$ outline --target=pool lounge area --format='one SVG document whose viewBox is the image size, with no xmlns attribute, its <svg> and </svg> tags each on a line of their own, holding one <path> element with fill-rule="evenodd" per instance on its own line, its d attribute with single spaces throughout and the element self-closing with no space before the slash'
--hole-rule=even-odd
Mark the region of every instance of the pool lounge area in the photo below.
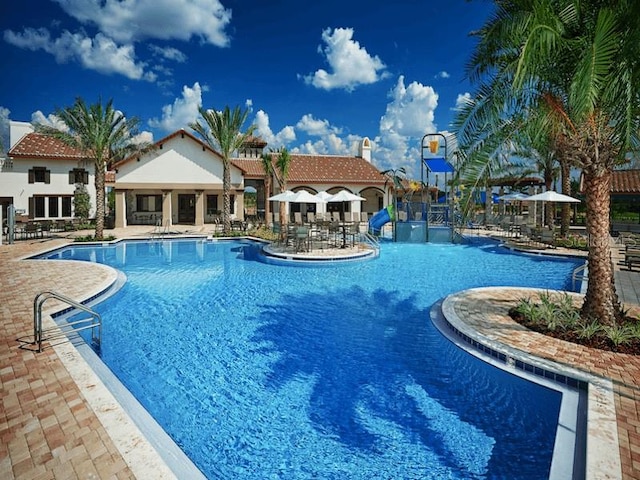
<svg viewBox="0 0 640 480">
<path fill-rule="evenodd" d="M 8 478 L 29 478 L 45 471 L 67 472 L 71 478 L 95 475 L 99 478 L 144 478 L 144 472 L 152 470 L 158 473 L 157 478 L 172 478 L 172 473 L 165 468 L 150 447 L 144 447 L 144 439 L 117 426 L 124 416 L 111 404 L 102 388 L 86 369 L 69 344 L 61 345 L 38 354 L 17 349 L 15 338 L 29 331 L 32 319 L 31 302 L 36 293 L 47 288 L 62 289 L 75 298 L 88 298 L 114 280 L 108 270 L 97 265 L 79 265 L 73 262 L 22 262 L 17 267 L 15 260 L 63 244 L 64 240 L 53 239 L 0 247 L 0 272 L 5 286 L 0 293 L 3 307 L 3 340 L 5 347 L 0 369 L 3 389 L 3 398 L 5 450 L 0 474 Z M 515 302 L 519 289 L 488 288 L 454 295 L 447 316 L 457 317 L 457 330 L 470 329 L 465 335 L 491 343 L 495 349 L 513 349 L 546 362 L 553 360 L 585 376 L 607 377 L 611 379 L 618 420 L 618 432 L 623 478 L 636 478 L 638 470 L 638 384 L 640 361 L 633 357 L 591 351 L 550 339 L 540 342 L 537 333 L 519 332 L 515 335 L 509 318 L 502 313 L 505 303 Z M 606 458 L 602 458 L 604 472 L 612 472 Z"/>
</svg>

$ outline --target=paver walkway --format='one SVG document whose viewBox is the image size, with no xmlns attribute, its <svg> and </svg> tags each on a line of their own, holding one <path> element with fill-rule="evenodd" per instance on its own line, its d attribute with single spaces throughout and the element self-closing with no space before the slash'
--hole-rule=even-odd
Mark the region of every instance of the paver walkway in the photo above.
<svg viewBox="0 0 640 480">
<path fill-rule="evenodd" d="M 87 400 L 96 386 L 89 382 L 79 386 L 56 350 L 50 348 L 39 354 L 18 348 L 17 338 L 32 331 L 33 312 L 32 299 L 42 290 L 52 289 L 76 299 L 84 299 L 99 291 L 111 281 L 112 272 L 99 266 L 66 262 L 23 261 L 18 259 L 67 243 L 66 239 L 48 239 L 0 246 L 0 479 L 101 479 L 105 478 L 122 479 L 137 478 L 170 478 L 153 470 L 147 470 L 148 474 L 131 460 L 131 455 L 104 425 L 104 415 L 98 415 Z M 541 339 L 534 337 L 502 335 L 499 341 L 528 352 L 611 378 L 615 387 L 618 428 L 624 480 L 640 480 L 640 358 L 603 352 L 546 338 Z M 496 334 L 491 324 L 499 325 L 512 320 L 507 316 L 508 307 L 522 297 L 520 289 L 484 289 L 481 294 L 474 292 L 459 294 L 457 305 L 459 315 L 485 334 Z M 622 278 L 632 286 L 625 289 L 634 292 L 640 283 L 640 272 L 623 272 L 617 268 L 616 283 Z M 632 293 L 622 298 L 629 307 L 637 297 Z M 128 229 L 127 235 L 146 233 Z M 137 449 L 138 438 L 128 450 Z"/>
</svg>

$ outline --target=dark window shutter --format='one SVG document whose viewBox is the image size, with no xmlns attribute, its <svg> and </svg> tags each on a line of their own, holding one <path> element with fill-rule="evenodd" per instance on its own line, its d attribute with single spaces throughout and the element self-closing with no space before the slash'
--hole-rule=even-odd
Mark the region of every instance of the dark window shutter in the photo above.
<svg viewBox="0 0 640 480">
<path fill-rule="evenodd" d="M 45 170 L 45 182 L 46 184 L 50 184 L 50 170 L 46 169 L 48 170 Z"/>
<path fill-rule="evenodd" d="M 29 169 L 28 172 L 28 183 L 31 184 L 35 183 L 35 176 L 34 171 L 33 169 Z"/>
<path fill-rule="evenodd" d="M 75 182 L 75 175 L 73 170 L 71 171 L 69 171 L 69 184 L 74 184 Z"/>
<path fill-rule="evenodd" d="M 34 197 L 30 197 L 28 200 L 28 217 L 32 219 L 34 218 L 35 202 Z"/>
<path fill-rule="evenodd" d="M 84 184 L 88 184 L 89 182 L 89 173 L 87 171 L 83 171 L 83 182 Z"/>
</svg>

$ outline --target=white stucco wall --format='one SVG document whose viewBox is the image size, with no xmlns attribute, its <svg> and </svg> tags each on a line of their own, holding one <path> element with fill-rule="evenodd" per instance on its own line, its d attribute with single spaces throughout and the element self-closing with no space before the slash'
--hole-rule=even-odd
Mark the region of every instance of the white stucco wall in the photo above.
<svg viewBox="0 0 640 480">
<path fill-rule="evenodd" d="M 118 166 L 118 171 L 116 179 L 116 188 L 121 184 L 141 184 L 166 185 L 166 188 L 175 188 L 181 185 L 206 184 L 212 185 L 222 185 L 223 179 L 223 167 L 222 160 L 208 150 L 203 151 L 202 147 L 188 137 L 182 138 L 178 135 L 163 144 L 162 149 L 157 149 L 143 156 L 139 160 L 132 160 Z M 243 183 L 243 178 L 241 171 L 232 166 L 231 171 L 231 181 L 233 185 Z"/>
<path fill-rule="evenodd" d="M 73 160 L 53 160 L 45 161 L 38 159 L 14 159 L 4 163 L 0 169 L 0 197 L 12 197 L 15 208 L 21 212 L 28 213 L 29 203 L 29 198 L 35 196 L 73 196 L 75 189 L 75 184 L 69 184 L 69 172 L 75 168 L 83 168 L 89 172 L 89 183 L 85 185 L 91 198 L 91 216 L 95 216 L 95 191 L 93 169 L 93 165 L 84 165 L 84 163 Z M 50 183 L 28 183 L 28 170 L 34 167 L 44 167 L 50 170 Z M 48 211 L 48 201 L 45 201 L 45 217 L 35 217 L 39 218 L 63 218 L 60 203 L 58 207 L 58 215 L 51 217 Z"/>
</svg>

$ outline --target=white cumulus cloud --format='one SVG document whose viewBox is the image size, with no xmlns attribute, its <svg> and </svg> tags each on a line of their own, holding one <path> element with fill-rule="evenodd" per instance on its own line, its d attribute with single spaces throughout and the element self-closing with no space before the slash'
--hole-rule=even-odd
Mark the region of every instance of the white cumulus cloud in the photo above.
<svg viewBox="0 0 640 480">
<path fill-rule="evenodd" d="M 455 108 L 454 106 L 453 110 L 459 110 L 463 107 L 468 104 L 472 101 L 471 95 L 468 91 L 463 94 L 458 94 L 456 101 Z"/>
<path fill-rule="evenodd" d="M 32 113 L 31 119 L 31 123 L 34 125 L 38 124 L 50 127 L 55 128 L 62 131 L 68 131 L 67 125 L 58 117 L 54 114 L 45 115 L 42 111 L 38 110 Z"/>
<path fill-rule="evenodd" d="M 231 20 L 231 11 L 223 7 L 219 0 L 55 0 L 65 12 L 84 24 L 95 25 L 103 33 L 120 42 L 131 42 L 144 39 L 158 39 L 167 40 L 174 39 L 187 41 L 195 37 L 207 43 L 222 47 L 227 46 L 230 40 L 224 30 Z"/>
<path fill-rule="evenodd" d="M 440 71 L 441 72 L 437 72 L 439 73 L 435 75 L 435 78 L 444 78 L 442 79 L 450 78 L 450 74 L 448 72 L 444 71 Z"/>
<path fill-rule="evenodd" d="M 436 133 L 437 129 L 435 122 L 435 110 L 438 104 L 438 95 L 431 86 L 426 86 L 414 81 L 405 87 L 404 76 L 400 76 L 395 86 L 389 95 L 390 99 L 385 112 L 380 121 L 380 131 L 376 141 L 378 147 L 375 155 L 375 159 L 378 166 L 384 169 L 404 166 L 410 174 L 412 167 L 420 157 L 420 152 L 416 145 L 426 133 Z"/>
<path fill-rule="evenodd" d="M 100 33 L 93 38 L 88 37 L 83 33 L 74 33 L 64 30 L 59 38 L 52 38 L 48 30 L 43 28 L 39 29 L 26 28 L 22 32 L 4 31 L 4 38 L 7 42 L 19 47 L 34 51 L 42 50 L 54 56 L 58 63 L 67 63 L 71 61 L 77 61 L 86 68 L 107 74 L 117 73 L 136 80 L 144 79 L 155 82 L 156 76 L 153 72 L 145 71 L 146 64 L 142 62 L 136 62 L 134 45 L 118 45 L 111 39 Z"/>
<path fill-rule="evenodd" d="M 330 28 L 323 31 L 322 36 L 325 47 L 320 46 L 318 50 L 326 59 L 332 72 L 321 69 L 312 74 L 303 76 L 304 82 L 321 89 L 329 90 L 342 87 L 350 92 L 360 85 L 374 83 L 383 78 L 387 77 L 386 66 L 378 56 L 371 56 L 366 49 L 353 39 L 354 30 L 350 28 L 335 28 L 332 32 Z"/>
<path fill-rule="evenodd" d="M 174 62 L 183 63 L 187 61 L 187 57 L 184 53 L 177 49 L 172 47 L 160 47 L 156 45 L 149 45 L 150 51 L 156 55 L 166 60 L 176 61 Z"/>
<path fill-rule="evenodd" d="M 297 122 L 296 127 L 309 135 L 321 136 L 325 136 L 331 133 L 340 133 L 340 129 L 331 126 L 328 120 L 322 120 L 314 118 L 312 114 L 306 114 Z"/>
<path fill-rule="evenodd" d="M 195 82 L 193 87 L 183 86 L 182 96 L 175 99 L 172 104 L 168 104 L 162 107 L 162 116 L 160 119 L 154 118 L 150 119 L 148 123 L 151 128 L 158 128 L 167 132 L 172 132 L 181 129 L 187 129 L 189 124 L 197 120 L 199 113 L 199 108 L 202 104 L 202 93 L 203 89 L 198 82 Z"/>
<path fill-rule="evenodd" d="M 286 126 L 276 134 L 274 134 L 270 126 L 269 114 L 260 109 L 256 114 L 254 124 L 256 127 L 254 134 L 260 137 L 267 142 L 269 148 L 274 149 L 278 149 L 282 147 L 287 147 L 292 142 L 296 140 L 295 130 L 293 126 Z"/>
</svg>

